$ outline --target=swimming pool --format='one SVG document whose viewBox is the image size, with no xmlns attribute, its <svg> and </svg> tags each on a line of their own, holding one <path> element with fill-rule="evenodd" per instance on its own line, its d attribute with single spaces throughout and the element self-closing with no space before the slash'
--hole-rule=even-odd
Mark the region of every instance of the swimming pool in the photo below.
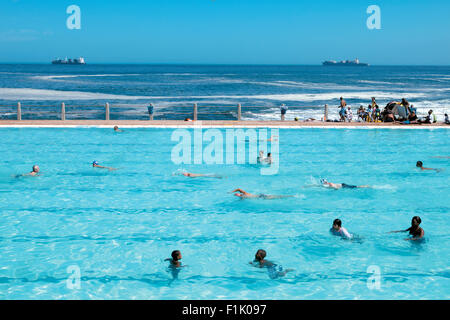
<svg viewBox="0 0 450 320">
<path fill-rule="evenodd" d="M 449 129 L 415 130 L 385 129 L 279 129 L 279 169 L 275 175 L 262 175 L 260 166 L 251 163 L 239 164 L 174 164 L 172 151 L 178 142 L 170 140 L 175 129 L 127 128 L 121 133 L 115 133 L 109 128 L 0 128 L 0 299 L 422 299 L 450 299 L 449 191 L 450 158 L 437 158 L 450 155 Z M 260 247 L 266 250 L 268 259 L 294 271 L 279 279 L 270 279 L 266 270 L 252 267 L 249 262 Z M 407 234 L 386 234 L 392 230 L 406 229 L 415 215 L 421 216 L 426 240 L 420 244 L 403 240 Z M 334 218 L 340 218 L 349 231 L 361 237 L 361 241 L 344 241 L 328 233 Z M 175 248 L 181 250 L 185 267 L 175 281 L 164 260 Z M 275 200 L 252 199 L 240 200 L 229 192 L 238 187 L 248 192 L 295 196 L 291 198 Z M 372 185 L 371 189 L 331 190 L 316 186 L 321 177 L 339 183 Z M 223 179 L 183 177 L 180 170 L 198 173 L 223 175 Z M 29 172 L 33 164 L 39 164 L 42 176 L 17 178 L 12 175 Z M 426 167 L 443 168 L 442 172 L 420 172 L 414 165 L 420 159 Z M 368 286 L 374 270 L 379 270 L 380 289 Z M 117 171 L 95 169 L 90 165 L 95 159 L 102 165 L 117 167 Z M 79 275 L 81 282 L 71 281 Z"/>
</svg>

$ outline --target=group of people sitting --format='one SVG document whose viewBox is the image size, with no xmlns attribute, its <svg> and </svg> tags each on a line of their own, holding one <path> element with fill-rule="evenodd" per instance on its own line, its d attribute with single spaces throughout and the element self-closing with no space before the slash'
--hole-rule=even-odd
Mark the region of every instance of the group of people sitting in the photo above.
<svg viewBox="0 0 450 320">
<path fill-rule="evenodd" d="M 399 122 L 403 124 L 411 124 L 434 123 L 438 122 L 436 116 L 433 112 L 433 110 L 429 110 L 427 116 L 420 118 L 417 115 L 417 109 L 404 98 L 400 101 L 390 101 L 383 110 L 382 112 L 376 101 L 375 97 L 372 97 L 371 104 L 368 105 L 367 109 L 361 105 L 357 112 L 357 122 Z M 353 113 L 350 106 L 348 106 L 345 100 L 341 96 L 340 101 L 339 112 L 340 122 L 353 122 Z M 450 122 L 447 114 L 445 114 L 445 123 L 450 125 Z"/>
</svg>

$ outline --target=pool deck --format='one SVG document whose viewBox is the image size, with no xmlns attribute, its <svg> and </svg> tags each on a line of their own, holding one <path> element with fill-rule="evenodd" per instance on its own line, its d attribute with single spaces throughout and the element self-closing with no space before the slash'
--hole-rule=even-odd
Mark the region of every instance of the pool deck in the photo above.
<svg viewBox="0 0 450 320">
<path fill-rule="evenodd" d="M 303 121 L 229 121 L 215 120 L 193 121 L 171 120 L 110 120 L 65 120 L 67 121 L 58 120 L 0 120 L 0 127 L 110 127 L 117 126 L 126 128 L 139 127 L 174 128 L 187 127 L 214 127 L 247 128 L 265 128 L 269 127 L 280 128 L 416 128 L 414 129 L 423 128 L 429 129 L 440 128 L 450 128 L 450 126 L 443 123 L 425 124 L 415 124 L 405 125 L 398 123 L 378 123 L 356 122 L 349 123 L 339 122 Z"/>
</svg>

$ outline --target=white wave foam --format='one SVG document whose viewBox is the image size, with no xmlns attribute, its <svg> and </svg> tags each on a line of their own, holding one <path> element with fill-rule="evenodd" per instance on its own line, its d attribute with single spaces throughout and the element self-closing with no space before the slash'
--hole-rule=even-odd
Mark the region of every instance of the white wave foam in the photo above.
<svg viewBox="0 0 450 320">
<path fill-rule="evenodd" d="M 30 78 L 34 79 L 52 81 L 57 81 L 61 79 L 71 78 L 88 77 L 112 77 L 133 76 L 137 76 L 141 74 L 97 74 L 95 75 L 59 75 L 39 76 L 34 76 Z"/>
<path fill-rule="evenodd" d="M 156 98 L 158 97 L 138 96 L 132 96 L 108 94 L 87 92 L 73 91 L 46 90 L 42 89 L 19 88 L 0 88 L 0 99 L 7 100 L 21 101 L 22 100 L 31 100 L 40 101 L 45 100 L 52 101 L 75 100 L 132 100 Z"/>
</svg>

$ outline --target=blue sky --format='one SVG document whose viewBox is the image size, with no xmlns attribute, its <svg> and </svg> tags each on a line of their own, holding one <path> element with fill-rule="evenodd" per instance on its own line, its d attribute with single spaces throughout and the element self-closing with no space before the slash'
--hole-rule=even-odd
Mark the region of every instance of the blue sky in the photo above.
<svg viewBox="0 0 450 320">
<path fill-rule="evenodd" d="M 327 59 L 342 59 L 359 57 L 364 62 L 386 65 L 396 64 L 450 65 L 450 1 L 446 0 L 350 0 L 346 1 L 326 0 L 303 1 L 299 0 L 140 0 L 133 1 L 96 0 L 0 0 L 0 62 L 47 62 L 56 57 L 72 57 L 83 56 L 91 63 L 183 63 L 228 64 L 318 64 Z M 66 8 L 74 3 L 81 8 L 81 30 L 68 30 L 66 26 Z M 375 4 L 381 8 L 381 30 L 370 30 L 366 27 L 367 7 Z"/>
</svg>

